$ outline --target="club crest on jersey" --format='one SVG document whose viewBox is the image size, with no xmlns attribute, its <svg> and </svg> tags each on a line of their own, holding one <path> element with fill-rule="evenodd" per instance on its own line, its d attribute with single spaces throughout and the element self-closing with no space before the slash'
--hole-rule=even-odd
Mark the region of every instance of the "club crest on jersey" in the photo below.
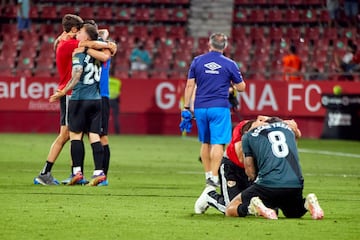
<svg viewBox="0 0 360 240">
<path fill-rule="evenodd" d="M 72 56 L 72 63 L 75 64 L 79 64 L 80 63 L 80 59 L 79 58 L 74 56 L 73 58 Z"/>
<path fill-rule="evenodd" d="M 205 70 L 205 73 L 214 74 L 219 74 L 219 71 L 216 70 L 219 69 L 223 66 L 221 66 L 218 64 L 214 62 L 211 62 L 203 65 L 207 68 L 209 69 Z"/>
</svg>

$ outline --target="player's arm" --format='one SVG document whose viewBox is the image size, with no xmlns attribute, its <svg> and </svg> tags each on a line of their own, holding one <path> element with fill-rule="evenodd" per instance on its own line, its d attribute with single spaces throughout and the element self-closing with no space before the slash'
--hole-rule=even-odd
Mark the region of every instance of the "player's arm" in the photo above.
<svg viewBox="0 0 360 240">
<path fill-rule="evenodd" d="M 239 83 L 233 83 L 233 87 L 239 92 L 241 92 L 245 91 L 246 85 L 244 81 L 243 81 Z"/>
<path fill-rule="evenodd" d="M 72 69 L 72 76 L 70 80 L 67 84 L 62 90 L 58 90 L 56 93 L 51 96 L 50 97 L 50 102 L 54 102 L 56 101 L 66 94 L 68 91 L 73 89 L 75 85 L 79 82 L 81 75 L 83 71 L 83 66 L 81 65 L 74 65 Z"/>
<path fill-rule="evenodd" d="M 242 142 L 240 141 L 236 142 L 234 145 L 236 154 L 238 158 L 241 163 L 244 163 L 244 157 L 242 149 Z"/>
<path fill-rule="evenodd" d="M 185 87 L 184 100 L 184 108 L 189 108 L 190 110 L 191 105 L 191 101 L 193 97 L 193 94 L 195 89 L 196 83 L 195 85 L 195 80 L 193 77 L 192 79 L 188 79 Z"/>
<path fill-rule="evenodd" d="M 102 62 L 105 62 L 111 58 L 111 53 L 109 49 L 98 50 L 94 49 L 88 49 L 84 47 L 79 47 L 74 50 L 73 55 L 77 54 L 78 53 L 86 52 L 88 54 L 92 57 Z"/>
<path fill-rule="evenodd" d="M 80 41 L 79 46 L 80 47 L 85 47 L 99 50 L 102 49 L 109 49 L 111 53 L 112 56 L 115 55 L 116 51 L 117 51 L 117 47 L 115 43 L 113 42 L 94 41 Z"/>
<path fill-rule="evenodd" d="M 244 159 L 244 162 L 245 172 L 248 177 L 250 181 L 254 181 L 256 178 L 256 168 L 254 160 L 254 158 L 250 156 L 246 156 Z"/>
</svg>

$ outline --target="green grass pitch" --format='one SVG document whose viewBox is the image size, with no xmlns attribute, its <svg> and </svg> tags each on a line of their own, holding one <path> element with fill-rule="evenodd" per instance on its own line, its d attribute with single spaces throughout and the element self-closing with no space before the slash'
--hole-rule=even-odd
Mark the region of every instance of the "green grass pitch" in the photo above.
<svg viewBox="0 0 360 240">
<path fill-rule="evenodd" d="M 0 150 L 0 239 L 62 239 L 147 239 L 205 239 L 274 239 L 279 240 L 302 239 L 360 239 L 360 142 L 348 141 L 301 139 L 298 144 L 305 182 L 304 195 L 315 191 L 325 212 L 325 218 L 320 221 L 312 220 L 309 214 L 300 219 L 287 219 L 280 213 L 278 221 L 272 221 L 251 216 L 244 218 L 231 218 L 225 217 L 214 209 L 210 209 L 203 215 L 193 215 L 194 203 L 204 187 L 204 176 L 202 167 L 198 160 L 199 144 L 196 138 L 176 136 L 132 136 L 128 135 L 110 136 L 111 145 L 111 162 L 108 187 L 65 186 L 33 186 L 33 179 L 43 167 L 50 145 L 57 135 L 51 134 L 0 134 L 1 139 Z M 69 145 L 67 143 L 53 169 L 53 174 L 59 181 L 67 178 L 70 172 L 70 158 Z M 92 155 L 86 138 L 85 177 L 90 178 L 93 167 Z"/>
</svg>

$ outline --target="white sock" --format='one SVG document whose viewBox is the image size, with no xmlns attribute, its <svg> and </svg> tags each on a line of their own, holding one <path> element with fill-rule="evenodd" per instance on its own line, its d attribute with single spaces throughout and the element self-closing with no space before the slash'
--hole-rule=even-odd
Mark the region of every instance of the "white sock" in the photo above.
<svg viewBox="0 0 360 240">
<path fill-rule="evenodd" d="M 93 175 L 97 175 L 96 176 L 101 174 L 102 172 L 103 174 L 103 170 L 94 170 Z"/>
<path fill-rule="evenodd" d="M 214 183 L 219 183 L 219 176 L 212 176 L 212 179 Z"/>
<path fill-rule="evenodd" d="M 75 175 L 79 172 L 81 172 L 81 167 L 73 167 L 73 174 Z"/>
<path fill-rule="evenodd" d="M 212 172 L 210 171 L 206 172 L 205 173 L 205 179 L 206 179 L 210 178 L 211 180 L 212 176 Z"/>
</svg>

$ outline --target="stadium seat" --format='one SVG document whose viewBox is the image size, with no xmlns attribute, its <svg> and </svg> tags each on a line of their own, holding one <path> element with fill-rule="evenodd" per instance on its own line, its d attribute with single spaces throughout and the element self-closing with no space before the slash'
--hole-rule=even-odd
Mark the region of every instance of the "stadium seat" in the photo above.
<svg viewBox="0 0 360 240">
<path fill-rule="evenodd" d="M 33 76 L 32 69 L 33 68 L 27 69 L 19 69 L 19 68 L 15 70 L 15 76 L 18 77 L 31 77 Z"/>
<path fill-rule="evenodd" d="M 154 21 L 157 22 L 165 22 L 169 21 L 169 13 L 168 9 L 160 8 L 156 8 L 154 11 Z"/>
<path fill-rule="evenodd" d="M 39 24 L 39 30 L 38 28 L 39 34 L 39 35 L 54 34 L 54 33 L 59 34 L 62 32 L 58 31 L 57 30 L 53 24 L 49 24 L 43 23 L 41 24 Z"/>
<path fill-rule="evenodd" d="M 17 17 L 17 5 L 13 4 L 9 4 L 5 6 L 4 6 L 2 10 L 2 17 L 9 19 L 13 19 Z"/>
<path fill-rule="evenodd" d="M 1 77 L 2 76 L 9 77 L 13 77 L 15 75 L 12 67 L 4 66 L 0 66 Z"/>
<path fill-rule="evenodd" d="M 330 19 L 329 13 L 327 9 L 321 9 L 319 13 L 319 20 L 320 24 L 328 24 Z"/>
<path fill-rule="evenodd" d="M 148 4 L 152 2 L 152 0 L 134 0 L 133 2 L 140 4 Z"/>
<path fill-rule="evenodd" d="M 153 66 L 154 70 L 163 70 L 170 69 L 170 62 L 165 60 L 164 58 L 163 60 L 163 58 L 159 56 L 157 57 L 153 60 Z"/>
<path fill-rule="evenodd" d="M 34 73 L 34 77 L 51 77 L 52 75 L 52 73 L 53 69 L 49 67 L 37 67 Z"/>
<path fill-rule="evenodd" d="M 264 28 L 260 27 L 252 27 L 251 29 L 250 27 L 249 37 L 252 39 L 263 39 L 265 37 L 265 33 L 263 32 L 265 32 Z"/>
<path fill-rule="evenodd" d="M 97 15 L 96 14 L 96 18 L 97 22 L 99 19 L 99 21 L 103 20 L 105 21 L 109 21 L 113 20 L 113 8 L 109 7 L 97 7 L 95 11 Z"/>
<path fill-rule="evenodd" d="M 66 5 L 67 6 L 61 6 L 59 10 L 59 16 L 61 19 L 64 15 L 69 14 L 76 14 L 76 15 L 78 14 L 74 6 L 70 6 Z"/>
<path fill-rule="evenodd" d="M 127 79 L 129 78 L 128 71 L 124 71 L 115 67 L 114 70 L 114 76 L 120 79 Z"/>
<path fill-rule="evenodd" d="M 45 5 L 41 7 L 41 14 L 39 14 L 39 18 L 42 19 L 48 19 L 53 20 L 58 19 L 57 10 L 55 6 Z"/>
<path fill-rule="evenodd" d="M 279 5 L 277 6 L 282 6 L 287 4 L 287 0 L 271 0 L 272 5 L 274 6 Z"/>
<path fill-rule="evenodd" d="M 80 15 L 82 19 L 87 20 L 94 19 L 95 15 L 94 10 L 94 8 L 89 6 L 83 6 L 79 8 L 79 15 Z"/>
<path fill-rule="evenodd" d="M 34 6 L 35 5 L 31 6 L 29 14 L 30 19 L 34 20 L 35 19 L 39 18 L 39 13 L 38 9 L 36 5 Z"/>
<path fill-rule="evenodd" d="M 311 24 L 312 22 L 313 24 L 317 23 L 318 20 L 317 13 L 316 9 L 308 9 L 304 10 L 299 10 L 301 11 L 300 16 L 302 16 L 300 20 L 302 22 Z"/>
<path fill-rule="evenodd" d="M 110 31 L 110 37 L 116 39 L 118 41 L 117 39 L 121 36 L 125 36 L 129 35 L 129 33 L 128 26 L 124 25 L 118 25 L 113 27 L 112 31 Z"/>
<path fill-rule="evenodd" d="M 123 21 L 127 22 L 131 20 L 131 9 L 129 8 L 120 8 L 119 10 L 119 8 L 113 12 L 115 12 L 115 20 L 119 21 Z"/>
<path fill-rule="evenodd" d="M 247 22 L 256 23 L 264 23 L 265 21 L 265 13 L 263 9 L 252 9 L 248 14 Z"/>
<path fill-rule="evenodd" d="M 173 9 L 172 14 L 170 20 L 171 18 L 171 21 L 178 23 L 186 23 L 188 19 L 188 14 L 186 9 L 178 8 L 177 9 Z"/>
<path fill-rule="evenodd" d="M 338 29 L 336 28 L 323 28 L 323 30 L 322 37 L 328 39 L 333 39 L 333 40 L 338 38 Z"/>
<path fill-rule="evenodd" d="M 305 28 L 304 34 L 304 38 L 307 39 L 316 40 L 314 39 L 319 39 L 321 35 L 320 28 L 316 27 L 308 27 L 310 28 Z"/>
<path fill-rule="evenodd" d="M 191 56 L 194 47 L 194 43 L 195 41 L 193 37 L 185 37 L 178 39 L 178 40 L 177 44 L 176 49 L 180 51 L 189 51 Z"/>
<path fill-rule="evenodd" d="M 232 28 L 232 33 L 231 38 L 235 39 L 242 38 L 246 37 L 247 36 L 247 32 L 245 27 L 243 26 L 237 26 Z"/>
<path fill-rule="evenodd" d="M 147 79 L 149 78 L 148 73 L 147 71 L 132 71 L 131 76 L 131 78 L 136 79 Z"/>
<path fill-rule="evenodd" d="M 269 30 L 269 32 L 268 37 L 272 40 L 279 40 L 283 38 L 284 36 L 283 29 L 280 27 L 271 27 Z"/>
<path fill-rule="evenodd" d="M 233 22 L 236 23 L 246 23 L 248 21 L 247 10 L 243 9 L 238 9 L 234 10 Z"/>
<path fill-rule="evenodd" d="M 288 27 L 285 32 L 284 37 L 287 39 L 296 40 L 300 39 L 301 35 L 301 29 L 297 27 Z"/>
<path fill-rule="evenodd" d="M 176 80 L 187 79 L 187 73 L 175 71 L 170 71 L 169 75 L 169 79 Z"/>
<path fill-rule="evenodd" d="M 278 9 L 270 8 L 272 9 L 269 9 L 267 17 L 268 22 L 273 23 L 275 24 L 284 22 L 285 21 L 283 17 L 283 11 Z"/>
<path fill-rule="evenodd" d="M 157 25 L 159 26 L 154 26 L 151 28 L 150 35 L 156 39 L 162 39 L 166 38 L 167 34 L 167 27 L 162 25 Z"/>
<path fill-rule="evenodd" d="M 136 25 L 135 27 L 134 25 L 132 32 L 131 31 L 132 36 L 138 39 L 142 39 L 140 40 L 145 41 L 148 36 L 148 27 L 145 25 Z"/>
<path fill-rule="evenodd" d="M 261 71 L 261 72 L 256 71 L 256 72 L 251 73 L 249 78 L 253 80 L 261 81 L 265 81 L 266 79 L 265 75 L 265 71 Z"/>
<path fill-rule="evenodd" d="M 168 79 L 168 75 L 167 70 L 159 71 L 160 70 L 155 70 L 151 72 L 150 80 L 151 79 L 160 79 L 164 80 Z"/>
<path fill-rule="evenodd" d="M 184 38 L 186 34 L 185 32 L 185 28 L 182 26 L 171 26 L 169 27 L 169 31 L 168 33 L 169 37 L 176 38 Z"/>
<path fill-rule="evenodd" d="M 284 16 L 287 22 L 292 23 L 299 23 L 300 21 L 300 11 L 296 9 L 288 9 L 287 11 L 286 9 Z M 293 3 L 294 0 L 292 0 Z"/>
<path fill-rule="evenodd" d="M 150 9 L 148 8 L 137 8 L 135 11 L 135 21 L 146 22 L 150 21 Z"/>
<path fill-rule="evenodd" d="M 252 4 L 257 5 L 268 5 L 269 4 L 267 0 L 254 0 L 249 2 L 252 2 Z"/>
</svg>

